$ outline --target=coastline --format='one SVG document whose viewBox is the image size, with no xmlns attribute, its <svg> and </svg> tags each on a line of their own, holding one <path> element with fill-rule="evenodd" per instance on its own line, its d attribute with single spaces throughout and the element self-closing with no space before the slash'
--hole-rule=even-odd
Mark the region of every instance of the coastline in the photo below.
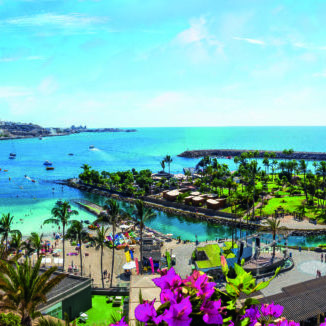
<svg viewBox="0 0 326 326">
<path fill-rule="evenodd" d="M 238 228 L 241 226 L 240 228 L 254 231 L 259 229 L 264 231 L 269 232 L 268 226 L 256 223 L 243 221 L 241 223 L 237 220 L 234 220 L 235 216 L 225 217 L 219 216 L 217 211 L 215 216 L 208 215 L 201 213 L 195 213 L 191 211 L 183 209 L 179 209 L 169 206 L 168 207 L 168 202 L 164 205 L 154 203 L 147 200 L 147 197 L 143 197 L 144 205 L 151 208 L 167 213 L 174 214 L 187 218 L 199 219 L 199 220 L 208 222 L 220 225 L 229 226 L 233 226 Z M 137 199 L 121 195 L 121 194 L 114 193 L 107 190 L 105 191 L 95 186 L 91 186 L 77 183 L 75 179 L 67 179 L 69 180 L 60 181 L 61 183 L 74 188 L 91 193 L 93 193 L 105 197 L 111 197 L 116 199 L 122 201 L 130 203 L 134 203 Z M 313 229 L 304 229 L 288 228 L 288 230 L 292 236 L 309 236 L 326 235 L 326 229 L 324 225 Z M 159 233 L 158 231 L 154 230 L 154 231 Z"/>
<path fill-rule="evenodd" d="M 93 130 L 89 130 L 81 132 L 68 132 L 56 134 L 38 135 L 33 136 L 33 135 L 20 136 L 8 137 L 0 137 L 0 141 L 5 140 L 27 139 L 42 138 L 54 137 L 61 136 L 68 136 L 76 134 L 87 133 L 103 133 L 110 132 L 108 133 L 123 132 L 135 132 L 138 130 L 131 130 L 127 129 L 125 130 L 115 129 L 117 130 L 112 129 L 111 131 L 109 130 L 102 130 L 104 131 L 97 130 L 91 131 Z"/>
<path fill-rule="evenodd" d="M 275 153 L 275 159 L 297 159 L 314 160 L 321 161 L 326 160 L 326 152 L 294 152 L 289 155 L 285 154 L 281 151 L 261 150 L 250 150 L 228 149 L 208 149 L 206 150 L 189 150 L 185 151 L 178 155 L 179 157 L 188 158 L 198 158 L 208 156 L 213 156 L 221 158 L 222 157 L 232 158 L 236 156 L 240 156 L 242 153 L 246 153 L 250 152 L 257 153 L 257 158 L 264 158 L 265 153 L 272 154 L 270 153 Z"/>
</svg>

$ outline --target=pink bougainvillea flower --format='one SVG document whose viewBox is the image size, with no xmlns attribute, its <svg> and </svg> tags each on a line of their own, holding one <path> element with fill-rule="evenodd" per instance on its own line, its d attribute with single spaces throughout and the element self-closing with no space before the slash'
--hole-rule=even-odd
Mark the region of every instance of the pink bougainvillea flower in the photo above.
<svg viewBox="0 0 326 326">
<path fill-rule="evenodd" d="M 128 326 L 128 325 L 124 320 L 125 317 L 121 317 L 123 318 L 119 321 L 115 323 L 111 323 L 110 326 Z"/>
<path fill-rule="evenodd" d="M 204 313 L 203 317 L 203 321 L 207 324 L 223 324 L 223 318 L 221 313 L 222 313 L 224 309 L 222 308 L 221 307 L 221 300 L 215 301 L 210 301 L 204 300 L 204 301 L 200 309 Z"/>
<path fill-rule="evenodd" d="M 189 297 L 183 299 L 180 303 L 175 304 L 171 304 L 170 308 L 163 314 L 163 318 L 162 319 L 170 326 L 189 326 L 192 320 L 189 316 L 192 311 L 192 306 Z"/>
<path fill-rule="evenodd" d="M 207 281 L 209 280 L 206 274 L 203 274 L 195 281 L 194 286 L 198 291 L 197 295 L 205 297 L 207 299 L 211 297 L 215 290 L 214 289 L 215 285 L 216 287 L 216 283 Z"/>
<path fill-rule="evenodd" d="M 144 322 L 146 323 L 153 320 L 157 315 L 157 313 L 154 307 L 154 305 L 155 299 L 152 301 L 146 301 L 142 304 L 140 304 L 136 307 L 135 312 L 135 316 L 138 321 Z"/>
<path fill-rule="evenodd" d="M 165 275 L 158 278 L 153 279 L 154 284 L 159 287 L 163 290 L 168 289 L 174 290 L 182 285 L 182 281 L 181 277 L 177 274 L 173 268 L 170 268 Z"/>
<path fill-rule="evenodd" d="M 261 308 L 261 312 L 263 316 L 271 316 L 277 318 L 279 318 L 282 314 L 284 309 L 285 308 L 280 305 L 276 305 L 278 304 L 270 303 L 272 304 L 262 304 Z"/>
<path fill-rule="evenodd" d="M 183 299 L 182 289 L 180 288 L 179 288 L 172 291 L 169 289 L 162 290 L 160 296 L 161 303 L 170 302 L 172 303 L 170 304 L 180 303 Z"/>
<path fill-rule="evenodd" d="M 294 321 L 289 321 L 285 319 L 284 320 L 278 321 L 276 324 L 276 326 L 300 326 L 300 323 L 298 323 Z"/>
<path fill-rule="evenodd" d="M 244 315 L 243 315 L 242 319 L 249 318 L 250 323 L 248 324 L 251 326 L 255 326 L 258 321 L 259 317 L 260 319 L 260 315 L 261 315 L 259 310 L 258 307 L 254 306 L 252 306 L 246 310 Z"/>
<path fill-rule="evenodd" d="M 157 272 L 162 276 L 166 275 L 168 271 L 168 269 L 166 268 L 162 268 L 164 269 L 157 269 Z"/>
</svg>

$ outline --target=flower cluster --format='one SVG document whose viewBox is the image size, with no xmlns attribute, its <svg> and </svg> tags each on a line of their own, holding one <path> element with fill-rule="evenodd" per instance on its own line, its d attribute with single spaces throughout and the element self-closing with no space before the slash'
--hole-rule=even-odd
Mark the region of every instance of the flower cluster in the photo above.
<svg viewBox="0 0 326 326">
<path fill-rule="evenodd" d="M 159 271 L 162 276 L 152 280 L 161 290 L 160 297 L 161 304 L 155 301 L 143 301 L 135 308 L 135 316 L 138 321 L 142 322 L 146 325 L 164 325 L 179 326 L 202 325 L 223 325 L 234 326 L 238 325 L 267 326 L 295 326 L 300 324 L 295 322 L 289 321 L 282 317 L 283 307 L 274 303 L 270 304 L 257 305 L 257 304 L 245 307 L 241 315 L 235 305 L 231 305 L 227 294 L 216 289 L 216 284 L 205 274 L 195 270 L 192 275 L 183 279 L 172 269 Z"/>
<path fill-rule="evenodd" d="M 288 321 L 283 317 L 281 317 L 284 308 L 282 306 L 272 303 L 270 304 L 262 304 L 260 308 L 257 306 L 253 306 L 246 310 L 245 314 L 243 315 L 241 319 L 249 318 L 248 326 L 259 326 L 263 325 L 274 326 L 299 326 L 300 324 L 293 321 Z"/>
<path fill-rule="evenodd" d="M 125 322 L 124 318 L 126 317 L 121 317 L 123 318 L 119 321 L 115 323 L 111 323 L 110 326 L 128 326 L 128 324 L 129 323 Z"/>
</svg>

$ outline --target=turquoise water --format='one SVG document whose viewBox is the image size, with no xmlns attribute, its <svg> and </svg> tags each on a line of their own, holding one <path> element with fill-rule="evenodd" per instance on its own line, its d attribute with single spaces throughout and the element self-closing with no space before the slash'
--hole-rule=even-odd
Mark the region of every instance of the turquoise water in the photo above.
<svg viewBox="0 0 326 326">
<path fill-rule="evenodd" d="M 326 127 L 216 127 L 212 128 L 141 128 L 135 133 L 93 133 L 44 138 L 43 140 L 35 139 L 0 141 L 0 148 L 0 213 L 11 212 L 15 217 L 16 225 L 26 234 L 32 231 L 40 231 L 42 221 L 50 215 L 50 210 L 57 199 L 72 199 L 88 197 L 88 195 L 73 189 L 56 185 L 53 181 L 77 176 L 81 171 L 80 166 L 86 163 L 99 170 L 114 171 L 134 168 L 139 169 L 144 169 L 148 168 L 154 171 L 160 170 L 160 162 L 167 153 L 172 156 L 171 172 L 182 172 L 182 168 L 195 166 L 199 159 L 190 159 L 180 158 L 175 156 L 185 150 L 218 148 L 282 150 L 286 148 L 292 148 L 298 151 L 326 151 L 326 145 L 323 141 L 326 135 Z M 228 236 L 231 232 L 227 227 L 217 226 L 160 213 L 155 220 L 149 223 L 150 226 L 164 233 L 172 233 L 185 239 L 195 240 L 195 233 L 200 241 Z M 55 171 L 46 171 L 42 163 L 46 160 L 52 161 Z M 92 219 L 88 213 L 81 211 L 79 219 Z M 8 160 L 9 152 L 17 153 L 17 160 Z M 224 160 L 219 161 L 229 164 L 231 169 L 235 167 L 232 160 Z M 54 229 L 48 225 L 43 231 L 50 232 Z M 89 150 L 89 145 L 95 145 L 95 150 Z M 294 241 L 307 241 L 301 238 Z M 75 153 L 69 157 L 68 153 Z M 2 172 L 5 168 L 9 172 Z M 326 239 L 319 240 L 326 243 Z"/>
</svg>

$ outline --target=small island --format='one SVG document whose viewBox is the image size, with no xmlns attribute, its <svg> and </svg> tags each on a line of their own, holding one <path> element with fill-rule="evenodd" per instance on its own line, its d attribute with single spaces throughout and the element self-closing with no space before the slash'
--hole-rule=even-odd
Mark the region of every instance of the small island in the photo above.
<svg viewBox="0 0 326 326">
<path fill-rule="evenodd" d="M 55 127 L 45 128 L 33 123 L 24 123 L 5 121 L 0 121 L 0 140 L 16 139 L 29 138 L 40 138 L 54 136 L 62 136 L 74 134 L 78 133 L 91 132 L 136 132 L 136 129 L 105 128 L 88 128 L 85 126 L 72 126 L 68 128 L 61 128 Z"/>
</svg>

